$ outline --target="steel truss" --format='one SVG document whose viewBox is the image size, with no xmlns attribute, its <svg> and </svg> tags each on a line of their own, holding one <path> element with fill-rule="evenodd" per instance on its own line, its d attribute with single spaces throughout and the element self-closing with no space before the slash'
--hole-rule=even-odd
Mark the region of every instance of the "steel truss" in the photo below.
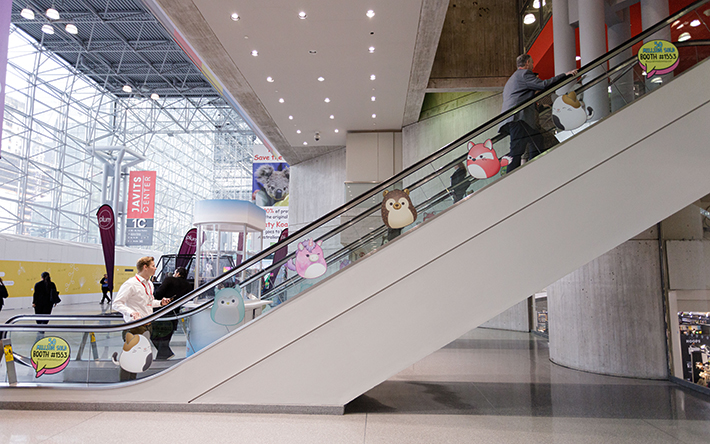
<svg viewBox="0 0 710 444">
<path fill-rule="evenodd" d="M 99 242 L 95 213 L 101 204 L 102 166 L 92 153 L 92 147 L 102 145 L 122 145 L 148 158 L 135 169 L 158 171 L 154 240 L 153 248 L 167 253 L 175 251 L 184 234 L 191 227 L 194 202 L 201 199 L 216 198 L 249 199 L 251 191 L 252 147 L 260 142 L 236 112 L 214 92 L 200 96 L 180 94 L 152 100 L 139 94 L 121 96 L 83 73 L 13 25 L 10 38 L 6 101 L 0 164 L 0 232 L 21 234 L 92 243 Z"/>
</svg>

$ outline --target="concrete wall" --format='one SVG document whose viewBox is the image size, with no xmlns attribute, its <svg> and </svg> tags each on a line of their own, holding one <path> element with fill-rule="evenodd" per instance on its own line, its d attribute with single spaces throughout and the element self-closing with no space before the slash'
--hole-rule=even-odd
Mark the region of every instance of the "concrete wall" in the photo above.
<svg viewBox="0 0 710 444">
<path fill-rule="evenodd" d="M 293 233 L 307 224 L 315 220 L 344 203 L 344 186 L 346 170 L 345 148 L 298 164 L 291 167 L 289 219 L 289 232 Z"/>
<path fill-rule="evenodd" d="M 592 261 L 548 287 L 550 358 L 553 362 L 572 368 L 603 374 L 643 378 L 663 379 L 668 377 L 665 332 L 663 317 L 663 297 L 661 283 L 658 239 L 630 240 Z"/>
</svg>

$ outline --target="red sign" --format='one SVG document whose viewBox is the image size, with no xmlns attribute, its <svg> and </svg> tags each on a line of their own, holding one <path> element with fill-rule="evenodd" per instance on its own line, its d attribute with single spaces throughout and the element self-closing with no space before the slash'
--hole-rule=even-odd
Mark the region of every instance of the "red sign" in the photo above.
<svg viewBox="0 0 710 444">
<path fill-rule="evenodd" d="M 132 219 L 140 218 L 145 219 L 154 219 L 154 210 L 156 178 L 156 171 L 131 171 L 129 179 L 128 195 L 127 218 Z"/>
</svg>

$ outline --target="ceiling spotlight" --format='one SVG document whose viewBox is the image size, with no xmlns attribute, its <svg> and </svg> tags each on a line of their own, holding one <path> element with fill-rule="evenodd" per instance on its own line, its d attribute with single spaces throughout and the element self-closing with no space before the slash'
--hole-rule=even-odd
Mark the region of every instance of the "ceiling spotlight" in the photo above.
<svg viewBox="0 0 710 444">
<path fill-rule="evenodd" d="M 44 24 L 41 29 L 42 32 L 46 34 L 54 34 L 54 29 L 52 25 L 48 24 Z"/>
<path fill-rule="evenodd" d="M 374 45 L 373 47 L 372 45 L 370 48 L 369 46 L 369 51 L 370 53 L 374 53 L 375 49 Z"/>
<path fill-rule="evenodd" d="M 529 25 L 535 22 L 536 21 L 536 17 L 532 14 L 531 13 L 524 16 L 523 21 L 524 24 Z"/>
<path fill-rule="evenodd" d="M 337 129 L 335 129 L 334 132 L 337 133 L 340 131 Z"/>
<path fill-rule="evenodd" d="M 122 87 L 122 90 L 127 93 L 131 93 L 132 91 L 132 87 L 129 85 L 127 84 Z"/>
<path fill-rule="evenodd" d="M 53 8 L 50 8 L 46 10 L 46 16 L 50 19 L 55 20 L 59 20 L 60 16 L 58 11 L 57 10 Z"/>
<path fill-rule="evenodd" d="M 330 101 L 330 99 L 329 98 L 325 98 L 324 101 L 325 103 L 329 103 Z"/>
<path fill-rule="evenodd" d="M 376 79 L 376 75 L 373 74 L 370 76 L 370 80 L 374 81 Z"/>
<path fill-rule="evenodd" d="M 372 114 L 372 116 L 371 116 L 373 119 L 376 118 L 376 114 Z"/>
<path fill-rule="evenodd" d="M 540 0 L 534 0 L 533 3 L 533 8 L 538 9 L 540 8 Z M 546 6 L 546 1 L 544 0 L 542 0 L 542 6 Z"/>
<path fill-rule="evenodd" d="M 576 56 L 575 59 L 577 61 L 581 61 L 581 56 Z"/>
<path fill-rule="evenodd" d="M 368 18 L 371 18 L 375 16 L 375 12 L 372 10 L 368 10 L 366 14 Z"/>
<path fill-rule="evenodd" d="M 324 77 L 321 76 L 320 78 L 319 76 L 317 80 L 321 82 L 323 82 L 325 80 Z"/>
<path fill-rule="evenodd" d="M 293 116 L 291 115 L 288 116 L 289 120 L 293 120 Z"/>
<path fill-rule="evenodd" d="M 297 130 L 296 132 L 297 134 L 301 134 L 301 130 Z"/>
<path fill-rule="evenodd" d="M 160 98 L 159 94 L 155 93 L 152 93 L 150 97 L 153 100 L 158 100 Z"/>
<path fill-rule="evenodd" d="M 78 34 L 78 30 L 76 26 L 76 25 L 70 23 L 65 26 L 66 33 L 67 32 L 71 34 Z"/>
<path fill-rule="evenodd" d="M 237 21 L 240 20 L 240 16 L 235 12 L 236 13 L 231 14 L 231 18 L 233 21 Z"/>
<path fill-rule="evenodd" d="M 266 78 L 267 82 L 274 82 L 274 79 L 270 76 Z"/>
<path fill-rule="evenodd" d="M 304 145 L 308 145 L 308 143 L 304 141 L 303 144 Z"/>
<path fill-rule="evenodd" d="M 32 20 L 35 18 L 34 11 L 28 8 L 23 8 L 20 14 L 23 18 L 24 18 L 28 20 Z"/>
<path fill-rule="evenodd" d="M 690 39 L 691 37 L 690 33 L 688 32 L 683 32 L 678 38 L 678 42 L 682 42 Z"/>
<path fill-rule="evenodd" d="M 307 18 L 307 14 L 303 11 L 301 11 L 300 13 L 299 11 L 298 17 L 301 19 L 305 19 Z"/>
<path fill-rule="evenodd" d="M 700 20 L 696 19 L 690 22 L 690 24 L 691 27 L 696 27 L 700 25 L 701 24 Z"/>
<path fill-rule="evenodd" d="M 374 96 L 372 96 L 371 99 L 371 101 L 374 101 L 372 102 L 376 101 L 376 97 Z"/>
<path fill-rule="evenodd" d="M 334 115 L 330 115 L 330 119 L 334 119 L 335 118 Z"/>
<path fill-rule="evenodd" d="M 258 51 L 256 50 L 252 50 L 251 53 L 252 56 L 257 57 L 258 55 Z"/>
<path fill-rule="evenodd" d="M 283 103 L 286 101 L 282 98 L 279 98 L 279 103 Z"/>
</svg>

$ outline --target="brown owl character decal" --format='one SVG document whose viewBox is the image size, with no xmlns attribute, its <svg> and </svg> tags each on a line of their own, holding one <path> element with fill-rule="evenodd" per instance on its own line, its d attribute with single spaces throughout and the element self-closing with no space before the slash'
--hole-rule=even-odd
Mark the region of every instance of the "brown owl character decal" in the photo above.
<svg viewBox="0 0 710 444">
<path fill-rule="evenodd" d="M 386 189 L 383 194 L 384 198 L 381 207 L 381 212 L 383 221 L 386 226 L 392 229 L 399 229 L 411 224 L 417 219 L 417 212 L 410 199 L 408 189 L 402 190 L 395 189 L 389 192 Z"/>
</svg>

